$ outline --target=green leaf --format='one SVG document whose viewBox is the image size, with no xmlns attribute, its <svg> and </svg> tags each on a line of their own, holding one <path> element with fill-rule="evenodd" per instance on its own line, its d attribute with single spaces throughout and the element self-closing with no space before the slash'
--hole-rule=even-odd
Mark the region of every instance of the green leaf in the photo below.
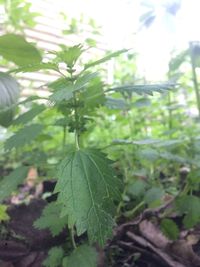
<svg viewBox="0 0 200 267">
<path fill-rule="evenodd" d="M 0 202 L 2 202 L 6 197 L 10 196 L 13 191 L 16 190 L 18 185 L 24 181 L 24 180 L 27 176 L 28 171 L 28 167 L 27 167 L 21 166 L 23 167 L 19 167 L 16 169 L 11 173 L 7 176 L 3 178 L 0 182 Z"/>
<path fill-rule="evenodd" d="M 69 99 L 73 98 L 73 93 L 85 88 L 85 85 L 91 80 L 96 77 L 98 73 L 88 73 L 90 74 L 86 74 L 77 79 L 76 83 L 74 84 L 69 84 L 69 82 L 64 79 L 60 79 L 56 81 L 58 82 L 53 84 L 54 89 L 56 89 L 56 93 L 55 91 L 50 97 L 50 100 L 56 102 L 60 102 L 64 100 L 71 100 Z M 52 83 L 51 86 L 52 88 Z"/>
<path fill-rule="evenodd" d="M 12 123 L 14 125 L 26 124 L 27 123 L 31 121 L 39 114 L 45 110 L 45 106 L 43 105 L 38 105 L 34 107 L 28 111 L 17 117 Z"/>
<path fill-rule="evenodd" d="M 64 252 L 62 248 L 63 247 L 54 247 L 50 249 L 48 253 L 48 256 L 43 263 L 43 266 L 48 267 L 58 267 L 62 266 L 62 261 L 64 256 Z"/>
<path fill-rule="evenodd" d="M 144 181 L 139 179 L 140 180 L 136 180 L 135 182 L 128 186 L 127 193 L 134 197 L 139 197 L 143 195 L 144 195 L 147 185 L 145 181 L 144 183 Z"/>
<path fill-rule="evenodd" d="M 40 54 L 38 50 L 30 43 L 25 40 L 23 36 L 12 34 L 7 34 L 0 37 L 0 55 L 4 57 L 5 59 L 13 62 L 17 65 L 20 66 L 24 66 L 26 65 L 39 63 L 42 59 Z"/>
<path fill-rule="evenodd" d="M 99 75 L 98 74 L 97 72 L 93 73 L 88 73 L 78 78 L 74 86 L 74 91 L 80 90 L 81 89 L 92 80 Z"/>
<path fill-rule="evenodd" d="M 179 67 L 183 64 L 182 63 L 186 62 L 186 59 L 189 55 L 189 49 L 188 49 L 186 50 L 185 50 L 180 53 L 174 57 L 170 60 L 169 65 L 170 71 L 178 71 Z"/>
<path fill-rule="evenodd" d="M 105 100 L 105 98 L 103 88 L 103 84 L 99 77 L 95 77 L 88 85 L 86 90 L 84 90 L 80 96 L 80 98 L 83 102 L 84 103 L 85 113 L 88 112 L 85 110 L 93 110 L 103 104 L 104 104 Z"/>
<path fill-rule="evenodd" d="M 58 90 L 50 96 L 50 101 L 56 102 L 60 102 L 64 100 L 69 100 L 74 97 L 73 96 L 74 89 L 73 85 L 65 85 L 65 87 L 59 90 Z"/>
<path fill-rule="evenodd" d="M 105 102 L 106 107 L 110 108 L 111 109 L 118 110 L 116 109 L 123 110 L 127 109 L 128 106 L 125 100 L 123 99 L 119 99 L 110 97 L 106 97 L 106 104 Z"/>
<path fill-rule="evenodd" d="M 180 212 L 181 214 L 185 214 L 185 216 L 183 222 L 186 228 L 191 228 L 200 222 L 200 200 L 198 197 L 190 195 L 191 196 L 187 195 L 188 196 L 183 196 L 178 198 L 176 202 L 176 206 Z"/>
<path fill-rule="evenodd" d="M 176 147 L 176 146 L 184 143 L 184 140 L 176 139 L 173 140 L 173 139 L 169 140 L 163 140 L 161 141 L 157 144 L 155 144 L 157 148 L 158 147 L 167 147 L 171 146 Z"/>
<path fill-rule="evenodd" d="M 62 77 L 63 78 L 60 78 L 54 81 L 49 83 L 48 86 L 50 88 L 56 91 L 64 88 L 67 86 L 71 85 L 67 79 Z"/>
<path fill-rule="evenodd" d="M 151 139 L 135 140 L 136 141 L 130 140 L 120 139 L 117 139 L 113 140 L 113 143 L 120 144 L 124 145 L 123 144 L 127 145 L 129 144 L 133 145 L 131 144 L 136 145 L 154 145 L 161 142 L 159 139 Z"/>
<path fill-rule="evenodd" d="M 153 187 L 147 191 L 145 195 L 144 200 L 150 207 L 153 207 L 159 205 L 161 202 L 162 197 L 164 196 L 164 192 L 162 188 L 158 187 Z"/>
<path fill-rule="evenodd" d="M 110 60 L 111 59 L 129 51 L 128 49 L 123 49 L 118 51 L 117 51 L 106 56 L 101 59 L 98 60 L 90 63 L 86 64 L 84 68 L 85 70 L 89 68 L 103 63 Z"/>
<path fill-rule="evenodd" d="M 6 211 L 7 211 L 7 206 L 6 205 L 2 205 L 1 203 L 0 208 L 0 222 L 9 220 L 10 217 L 9 216 Z"/>
<path fill-rule="evenodd" d="M 70 256 L 64 258 L 63 261 L 63 267 L 97 267 L 97 260 L 98 256 L 96 251 L 94 248 L 87 245 L 82 245 L 75 250 L 74 250 Z"/>
<path fill-rule="evenodd" d="M 61 210 L 61 206 L 56 202 L 51 202 L 53 203 L 48 204 L 43 210 L 41 217 L 37 219 L 34 223 L 34 227 L 35 227 L 38 229 L 44 229 L 49 228 L 49 229 L 54 237 L 55 236 L 59 234 L 64 228 L 67 224 L 67 217 L 58 218 L 60 217 Z"/>
<path fill-rule="evenodd" d="M 143 149 L 138 152 L 138 154 L 141 160 L 147 160 L 151 162 L 153 162 L 159 159 L 160 157 L 160 155 L 157 150 L 150 148 L 145 148 L 147 149 Z"/>
<path fill-rule="evenodd" d="M 166 219 L 166 218 L 161 221 L 161 229 L 164 235 L 170 239 L 173 240 L 177 240 L 179 235 L 179 229 L 177 225 L 173 220 L 169 219 Z"/>
<path fill-rule="evenodd" d="M 120 200 L 122 186 L 119 180 L 114 176 L 112 167 L 110 167 L 111 161 L 106 158 L 105 154 L 97 150 L 86 149 L 84 150 L 80 150 L 72 153 L 60 164 L 57 176 L 58 176 L 58 181 L 54 192 L 59 192 L 58 202 L 62 204 L 62 216 L 68 216 L 68 224 L 71 229 L 75 225 L 77 230 L 77 234 L 80 235 L 86 231 L 88 232 L 89 241 L 92 243 L 96 241 L 102 246 L 104 245 L 106 241 L 112 234 L 112 228 L 114 224 L 112 217 L 114 210 L 115 210 L 113 202 L 115 200 Z"/>
<path fill-rule="evenodd" d="M 21 129 L 8 139 L 6 140 L 5 145 L 5 150 L 10 150 L 13 148 L 20 148 L 25 145 L 30 143 L 33 140 L 41 133 L 43 129 L 43 125 L 39 124 L 31 124 L 33 125 L 25 126 L 25 127 Z"/>
<path fill-rule="evenodd" d="M 131 105 L 134 107 L 141 108 L 146 107 L 151 105 L 151 101 L 147 98 L 141 98 L 137 100 Z"/>
<path fill-rule="evenodd" d="M 21 67 L 18 68 L 13 70 L 9 71 L 9 73 L 13 73 L 28 72 L 33 72 L 43 70 L 53 70 L 58 71 L 58 68 L 56 64 L 54 63 L 50 63 L 51 62 L 47 63 L 44 63 L 32 64 Z"/>
<path fill-rule="evenodd" d="M 161 153 L 160 152 L 160 157 L 164 159 L 169 160 L 175 162 L 181 163 L 184 164 L 188 162 L 189 162 L 188 159 L 185 158 L 175 154 L 165 151 Z"/>
<path fill-rule="evenodd" d="M 45 99 L 45 98 L 34 95 L 32 96 L 27 97 L 25 100 L 24 100 L 18 103 L 18 105 L 22 105 L 27 103 L 30 102 L 34 101 L 35 100 L 41 99 Z"/>
<path fill-rule="evenodd" d="M 69 68 L 72 68 L 76 62 L 77 61 L 84 50 L 83 51 L 83 46 L 80 44 L 70 47 L 67 47 L 63 45 L 62 44 L 62 49 L 64 49 L 60 52 L 56 52 L 57 57 L 59 61 L 65 62 Z"/>
<path fill-rule="evenodd" d="M 175 87 L 175 84 L 171 84 L 170 83 L 166 84 L 161 84 L 143 85 L 127 85 L 113 88 L 106 90 L 108 91 L 112 91 L 131 94 L 133 93 L 136 93 L 140 95 L 144 94 L 151 95 L 155 92 L 164 93 L 162 92 L 168 91 Z"/>
</svg>

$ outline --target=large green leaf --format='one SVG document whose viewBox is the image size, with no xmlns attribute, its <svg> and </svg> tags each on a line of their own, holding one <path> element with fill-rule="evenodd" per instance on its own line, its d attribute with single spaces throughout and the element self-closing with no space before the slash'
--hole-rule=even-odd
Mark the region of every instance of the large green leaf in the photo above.
<svg viewBox="0 0 200 267">
<path fill-rule="evenodd" d="M 82 45 L 80 44 L 76 45 L 71 47 L 69 47 L 62 45 L 61 48 L 62 46 L 62 51 L 54 53 L 58 56 L 57 57 L 58 61 L 65 62 L 69 68 L 72 68 L 76 62 L 77 61 L 84 50 Z"/>
<path fill-rule="evenodd" d="M 54 102 L 60 102 L 64 100 L 69 100 L 74 97 L 73 96 L 74 89 L 73 85 L 66 85 L 68 84 L 64 85 L 63 83 L 63 88 L 60 89 L 55 92 L 50 96 L 50 100 Z"/>
<path fill-rule="evenodd" d="M 51 101 L 60 102 L 64 100 L 71 100 L 69 99 L 73 98 L 73 93 L 82 90 L 80 89 L 84 89 L 88 82 L 89 82 L 96 77 L 98 73 L 90 73 L 86 74 L 77 79 L 77 80 L 74 84 L 70 84 L 67 80 L 62 78 L 58 80 L 49 86 L 52 86 L 50 87 L 56 90 L 50 97 L 50 99 Z"/>
<path fill-rule="evenodd" d="M 64 255 L 64 251 L 63 251 L 62 247 L 52 247 L 48 252 L 48 256 L 43 263 L 43 266 L 48 267 L 59 267 L 61 266 Z"/>
<path fill-rule="evenodd" d="M 21 129 L 8 139 L 6 140 L 5 145 L 5 149 L 8 150 L 12 149 L 13 148 L 19 148 L 29 143 L 37 137 L 41 132 L 43 128 L 43 125 L 39 124 L 32 124 Z"/>
<path fill-rule="evenodd" d="M 16 190 L 18 185 L 24 181 L 24 180 L 27 176 L 28 171 L 28 167 L 21 166 L 23 167 L 19 167 L 16 169 L 11 173 L 7 176 L 3 178 L 0 182 L 0 202 L 2 202 L 6 197 L 10 196 L 11 193 L 15 190 Z"/>
<path fill-rule="evenodd" d="M 61 206 L 56 202 L 51 202 L 53 203 L 49 203 L 44 209 L 41 216 L 34 222 L 34 226 L 39 229 L 44 229 L 49 228 L 49 229 L 54 237 L 55 236 L 59 234 L 64 228 L 67 224 L 67 217 L 65 217 L 59 218 L 61 211 Z"/>
<path fill-rule="evenodd" d="M 160 205 L 162 197 L 164 196 L 164 190 L 162 188 L 158 187 L 153 187 L 147 191 L 145 195 L 144 200 L 150 207 L 154 207 L 158 205 Z"/>
<path fill-rule="evenodd" d="M 70 256 L 64 258 L 63 261 L 63 267 L 96 267 L 97 265 L 97 253 L 95 249 L 94 248 L 87 245 L 82 245 L 75 250 L 74 250 Z"/>
<path fill-rule="evenodd" d="M 111 53 L 108 55 L 96 61 L 89 63 L 85 65 L 85 69 L 87 69 L 103 63 L 110 60 L 111 59 L 115 57 L 117 57 L 122 54 L 128 52 L 128 49 L 124 49 Z"/>
<path fill-rule="evenodd" d="M 106 107 L 111 108 L 109 109 L 120 110 L 124 110 L 128 108 L 128 104 L 127 103 L 124 99 L 120 98 L 118 98 L 106 97 L 106 104 L 105 102 Z"/>
<path fill-rule="evenodd" d="M 181 214 L 185 214 L 185 216 L 183 222 L 186 228 L 190 228 L 200 222 L 200 200 L 198 197 L 190 195 L 191 196 L 188 195 L 180 197 L 176 200 L 176 206 L 180 212 Z"/>
<path fill-rule="evenodd" d="M 179 229 L 177 225 L 173 220 L 166 218 L 164 218 L 161 222 L 161 229 L 164 234 L 165 234 L 165 236 L 172 240 L 177 240 L 177 239 L 179 235 Z"/>
<path fill-rule="evenodd" d="M 13 62 L 17 65 L 20 66 L 24 66 L 26 65 L 39 63 L 42 59 L 40 53 L 35 47 L 35 46 L 25 40 L 23 36 L 12 34 L 7 34 L 0 37 L 0 55 L 4 57 L 5 59 Z"/>
<path fill-rule="evenodd" d="M 111 162 L 101 151 L 87 149 L 81 150 L 72 153 L 60 164 L 57 176 L 59 178 L 54 192 L 59 192 L 58 202 L 62 204 L 62 216 L 68 216 L 68 224 L 71 229 L 75 224 L 78 235 L 79 235 L 87 231 L 90 242 L 97 241 L 100 245 L 104 245 L 107 238 L 109 238 L 112 234 L 112 228 L 114 224 L 112 217 L 114 210 L 113 200 L 120 200 L 120 190 L 122 187 L 120 181 L 113 175 L 113 169 L 109 166 Z"/>
<path fill-rule="evenodd" d="M 45 110 L 45 106 L 43 105 L 38 105 L 34 107 L 33 108 L 17 117 L 12 123 L 14 125 L 18 125 L 27 123 L 31 121 L 39 114 Z"/>
<path fill-rule="evenodd" d="M 76 82 L 74 86 L 74 90 L 80 90 L 82 88 L 92 80 L 98 76 L 98 73 L 96 72 L 92 73 L 87 73 L 79 77 Z"/>
<path fill-rule="evenodd" d="M 164 84 L 160 84 L 142 85 L 126 85 L 113 88 L 106 90 L 108 91 L 112 91 L 131 94 L 134 93 L 136 93 L 140 95 L 145 94 L 149 95 L 153 95 L 154 92 L 157 92 L 162 93 L 169 90 L 173 89 L 175 86 L 175 84 L 171 84 L 168 83 Z"/>
<path fill-rule="evenodd" d="M 53 70 L 58 71 L 58 68 L 56 64 L 54 63 L 49 63 L 51 62 L 45 63 L 39 62 L 41 63 L 35 64 L 31 64 L 20 67 L 16 69 L 14 69 L 10 71 L 9 72 L 9 73 L 13 73 L 28 72 L 33 72 L 43 70 Z"/>
</svg>

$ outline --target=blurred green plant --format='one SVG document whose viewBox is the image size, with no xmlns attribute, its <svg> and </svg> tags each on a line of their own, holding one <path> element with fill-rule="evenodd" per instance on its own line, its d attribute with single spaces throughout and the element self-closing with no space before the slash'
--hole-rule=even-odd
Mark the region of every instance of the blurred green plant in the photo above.
<svg viewBox="0 0 200 267">
<path fill-rule="evenodd" d="M 32 155 L 29 159 L 32 166 L 31 158 L 36 158 L 38 150 L 32 150 L 35 143 L 35 149 L 43 143 L 51 143 L 51 135 L 44 133 L 60 126 L 63 130 L 61 146 L 62 154 L 58 154 L 56 176 L 58 180 L 54 192 L 59 194 L 56 203 L 60 208 L 60 214 L 62 218 L 66 217 L 66 223 L 71 231 L 73 248 L 77 248 L 75 237 L 87 233 L 89 244 L 96 242 L 101 246 L 105 245 L 106 240 L 112 236 L 112 229 L 115 224 L 114 217 L 119 210 L 115 204 L 120 203 L 122 191 L 122 181 L 114 174 L 113 163 L 106 155 L 98 145 L 90 147 L 86 142 L 87 133 L 92 131 L 91 125 L 95 126 L 98 118 L 97 110 L 104 106 L 109 106 L 107 97 L 112 98 L 112 103 L 118 103 L 117 95 L 123 96 L 125 101 L 134 94 L 145 95 L 151 95 L 155 92 L 164 92 L 169 90 L 174 86 L 170 84 L 137 85 L 131 84 L 113 87 L 102 82 L 99 72 L 93 72 L 100 65 L 128 51 L 126 49 L 120 50 L 95 61 L 84 62 L 81 57 L 87 51 L 81 44 L 70 47 L 62 45 L 59 52 L 51 52 L 53 59 L 48 62 L 43 62 L 39 52 L 36 54 L 36 48 L 32 46 L 19 36 L 15 35 L 6 35 L 1 37 L 4 41 L 4 46 L 7 41 L 12 52 L 8 55 L 5 49 L 0 50 L 0 54 L 17 64 L 19 68 L 9 71 L 9 73 L 30 72 L 41 70 L 56 71 L 60 76 L 57 80 L 48 84 L 50 92 L 49 97 L 31 97 L 18 104 L 23 105 L 28 102 L 37 104 L 32 105 L 31 109 L 17 117 L 12 124 L 12 128 L 15 133 L 7 139 L 4 146 L 6 151 L 21 150 L 23 147 L 29 149 L 31 144 Z M 6 179 L 2 179 L 0 186 L 14 190 L 24 177 L 25 167 L 21 166 L 12 173 Z M 153 205 L 157 202 L 161 195 L 159 188 L 150 188 L 145 201 Z M 40 228 L 50 227 L 52 231 L 58 233 L 58 225 L 55 229 L 46 224 L 49 211 L 44 211 L 43 215 L 35 225 Z M 80 246 L 63 264 L 71 263 L 77 260 L 77 252 L 82 250 Z M 30 61 L 27 66 L 24 60 L 25 53 L 16 54 L 23 45 L 31 55 L 25 59 Z M 74 136 L 74 140 L 72 144 L 66 142 L 67 132 Z M 84 254 L 87 259 L 91 254 L 91 249 L 84 246 Z M 14 37 L 19 42 L 18 46 L 11 42 Z M 64 228 L 62 223 L 60 231 Z M 12 183 L 15 177 L 15 184 Z M 51 114 L 56 114 L 52 118 Z M 44 116 L 45 112 L 48 116 Z M 32 56 L 37 54 L 37 57 Z"/>
</svg>

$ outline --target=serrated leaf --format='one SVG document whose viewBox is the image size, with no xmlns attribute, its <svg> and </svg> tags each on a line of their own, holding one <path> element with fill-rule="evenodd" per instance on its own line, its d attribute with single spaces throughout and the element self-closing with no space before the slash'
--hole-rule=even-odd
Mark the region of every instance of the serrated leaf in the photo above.
<svg viewBox="0 0 200 267">
<path fill-rule="evenodd" d="M 36 138 L 42 131 L 44 126 L 40 124 L 31 124 L 33 125 L 26 126 L 18 131 L 8 139 L 6 140 L 5 145 L 5 150 L 10 150 L 13 148 L 20 148 L 25 145 L 28 144 Z"/>
<path fill-rule="evenodd" d="M 147 185 L 145 181 L 144 183 L 144 181 L 139 179 L 140 180 L 135 181 L 135 182 L 128 186 L 127 191 L 127 193 L 134 197 L 139 197 L 143 195 L 144 195 Z"/>
<path fill-rule="evenodd" d="M 40 54 L 38 50 L 30 43 L 25 40 L 23 36 L 12 34 L 6 34 L 0 37 L 0 55 L 4 57 L 5 59 L 13 62 L 19 66 L 23 66 L 26 65 L 39 63 L 42 59 Z"/>
<path fill-rule="evenodd" d="M 106 97 L 106 101 L 105 106 L 111 109 L 116 109 L 123 110 L 127 109 L 128 106 L 125 100 L 123 99 L 118 99 L 110 97 Z"/>
<path fill-rule="evenodd" d="M 9 220 L 10 217 L 9 216 L 6 211 L 7 211 L 7 206 L 6 205 L 2 205 L 1 203 L 0 208 L 0 221 L 5 221 Z"/>
<path fill-rule="evenodd" d="M 146 148 L 148 149 L 143 149 L 138 152 L 138 154 L 141 160 L 147 160 L 151 162 L 153 162 L 159 159 L 160 157 L 160 155 L 158 151 L 154 149 L 150 148 Z"/>
<path fill-rule="evenodd" d="M 185 216 L 183 222 L 186 228 L 191 228 L 200 222 L 200 200 L 198 197 L 194 196 L 190 196 L 186 195 L 188 196 L 183 196 L 178 198 L 176 202 L 176 206 L 180 212 L 181 214 L 185 214 Z"/>
<path fill-rule="evenodd" d="M 78 91 L 85 89 L 85 86 L 92 80 L 96 77 L 97 77 L 98 73 L 88 73 L 77 79 L 77 80 L 74 84 L 70 84 L 66 79 L 60 79 L 51 84 L 50 87 L 56 90 L 50 97 L 50 99 L 51 101 L 60 102 L 64 100 L 71 100 L 69 99 L 73 98 L 73 94 Z"/>
<path fill-rule="evenodd" d="M 58 267 L 62 266 L 62 261 L 64 256 L 64 252 L 62 248 L 63 247 L 55 247 L 51 248 L 48 252 L 48 257 L 44 260 L 43 265 L 43 266 L 48 267 Z"/>
<path fill-rule="evenodd" d="M 90 243 L 97 241 L 102 246 L 104 245 L 106 240 L 112 235 L 112 229 L 114 222 L 112 218 L 112 214 L 114 210 L 113 201 L 120 199 L 121 182 L 114 176 L 112 168 L 109 166 L 111 162 L 103 153 L 97 150 L 86 149 L 84 150 L 80 150 L 72 153 L 60 164 L 57 176 L 59 178 L 54 192 L 59 192 L 58 202 L 62 204 L 62 210 L 61 214 L 64 216 L 68 215 L 68 224 L 71 229 L 75 224 L 79 236 L 86 231 L 87 231 Z"/>
<path fill-rule="evenodd" d="M 67 224 L 67 217 L 58 218 L 60 217 L 61 210 L 61 206 L 56 202 L 51 202 L 53 203 L 50 203 L 43 209 L 41 217 L 37 219 L 34 223 L 34 227 L 35 227 L 38 229 L 44 229 L 48 228 L 51 232 L 53 237 L 59 234 L 64 228 Z"/>
<path fill-rule="evenodd" d="M 81 89 L 82 88 L 92 80 L 99 75 L 98 74 L 97 72 L 94 73 L 88 73 L 78 78 L 74 86 L 74 90 L 76 91 Z"/>
<path fill-rule="evenodd" d="M 110 54 L 96 61 L 89 63 L 85 65 L 84 69 L 88 69 L 89 68 L 103 63 L 110 60 L 111 59 L 129 51 L 128 49 L 124 49 L 117 51 Z"/>
<path fill-rule="evenodd" d="M 54 89 L 56 91 L 64 88 L 69 85 L 70 85 L 70 82 L 65 78 L 60 78 L 54 81 L 49 83 L 48 86 L 50 88 Z"/>
<path fill-rule="evenodd" d="M 131 94 L 134 93 L 136 93 L 140 95 L 144 94 L 152 96 L 154 92 L 157 92 L 162 93 L 166 91 L 168 91 L 175 87 L 175 84 L 154 84 L 150 85 L 126 85 L 109 89 L 106 91 L 112 91 Z"/>
<path fill-rule="evenodd" d="M 186 50 L 185 50 L 180 53 L 174 57 L 170 60 L 169 65 L 170 71 L 177 71 L 179 67 L 180 67 L 183 62 L 186 62 L 186 59 L 189 55 L 189 49 L 188 49 Z"/>
<path fill-rule="evenodd" d="M 158 204 L 159 205 L 163 196 L 164 196 L 164 192 L 162 188 L 158 187 L 153 187 L 147 191 L 145 195 L 144 200 L 149 206 L 153 207 Z"/>
<path fill-rule="evenodd" d="M 94 248 L 87 245 L 81 245 L 75 250 L 74 250 L 70 256 L 64 258 L 63 261 L 63 267 L 97 267 L 97 256 L 98 256 L 96 251 Z"/>
<path fill-rule="evenodd" d="M 66 87 L 59 90 L 58 90 L 50 96 L 50 100 L 56 102 L 60 102 L 64 100 L 69 100 L 74 97 L 73 96 L 74 89 L 73 85 L 66 85 Z"/>
<path fill-rule="evenodd" d="M 2 202 L 6 197 L 10 196 L 13 191 L 16 190 L 18 185 L 24 181 L 24 180 L 27 176 L 28 171 L 28 167 L 27 167 L 21 166 L 23 167 L 19 167 L 16 169 L 11 173 L 7 176 L 3 178 L 0 182 L 0 202 Z"/>
<path fill-rule="evenodd" d="M 42 97 L 41 97 L 34 95 L 36 96 L 32 95 L 34 96 L 30 96 L 28 97 L 24 100 L 18 103 L 18 105 L 21 105 L 26 103 L 31 102 L 35 100 L 42 99 L 46 99 Z"/>
<path fill-rule="evenodd" d="M 139 99 L 132 104 L 133 107 L 142 108 L 142 107 L 146 107 L 151 105 L 151 101 L 147 98 L 141 98 Z"/>
<path fill-rule="evenodd" d="M 95 77 L 88 85 L 86 90 L 84 90 L 80 96 L 80 98 L 84 103 L 84 108 L 88 110 L 92 110 L 98 107 L 103 104 L 104 104 L 105 100 L 105 97 L 103 89 L 103 84 L 99 77 Z M 87 112 L 85 109 L 85 113 Z"/>
<path fill-rule="evenodd" d="M 173 139 L 169 140 L 159 140 L 161 141 L 157 144 L 155 144 L 157 148 L 158 147 L 165 147 L 174 146 L 174 147 L 176 146 L 184 143 L 184 140 L 176 139 L 173 140 Z"/>
<path fill-rule="evenodd" d="M 45 110 L 45 106 L 43 105 L 38 105 L 34 107 L 28 111 L 17 117 L 12 123 L 14 125 L 26 124 L 27 123 L 31 121 L 39 114 Z"/>
<path fill-rule="evenodd" d="M 28 72 L 33 72 L 43 70 L 53 70 L 58 71 L 58 68 L 56 64 L 54 63 L 41 63 L 43 62 L 36 64 L 32 64 L 21 67 L 18 68 L 13 70 L 9 71 L 9 73 L 13 73 Z"/>
<path fill-rule="evenodd" d="M 161 229 L 164 235 L 170 239 L 173 240 L 177 240 L 179 235 L 179 229 L 177 225 L 173 220 L 165 218 L 161 222 Z"/>
<path fill-rule="evenodd" d="M 67 47 L 63 45 L 62 44 L 62 49 L 64 49 L 60 52 L 56 52 L 57 58 L 63 62 L 65 62 L 69 68 L 72 68 L 84 50 L 83 51 L 83 46 L 80 44 L 70 47 Z"/>
<path fill-rule="evenodd" d="M 184 163 L 183 164 L 188 162 L 188 159 L 185 158 L 178 155 L 176 155 L 166 151 L 165 151 L 161 153 L 160 152 L 160 157 L 164 159 L 169 160 L 180 163 Z"/>
<path fill-rule="evenodd" d="M 123 144 L 128 145 L 128 144 L 139 145 L 154 145 L 161 142 L 161 140 L 157 139 L 151 139 L 135 140 L 130 140 L 120 139 L 117 139 L 113 140 L 113 143 L 119 144 Z"/>
</svg>

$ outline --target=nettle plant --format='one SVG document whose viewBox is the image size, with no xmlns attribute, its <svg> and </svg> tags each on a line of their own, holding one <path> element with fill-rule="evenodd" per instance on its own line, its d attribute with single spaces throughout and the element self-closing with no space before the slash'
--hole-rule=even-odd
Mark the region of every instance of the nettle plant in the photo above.
<svg viewBox="0 0 200 267">
<path fill-rule="evenodd" d="M 56 174 L 57 182 L 53 193 L 57 193 L 57 200 L 48 204 L 44 209 L 42 215 L 33 225 L 37 228 L 42 229 L 49 228 L 53 236 L 57 235 L 67 226 L 71 233 L 71 238 L 74 250 L 70 255 L 67 251 L 68 257 L 60 246 L 51 249 L 48 257 L 44 263 L 45 266 L 96 266 L 97 260 L 95 249 L 91 246 L 84 244 L 77 246 L 75 237 L 87 233 L 88 244 L 92 245 L 96 243 L 103 247 L 108 239 L 112 237 L 113 228 L 116 224 L 114 219 L 117 210 L 117 206 L 121 199 L 123 183 L 115 174 L 112 162 L 102 150 L 97 147 L 85 147 L 82 139 L 83 134 L 88 130 L 88 124 L 95 123 L 96 109 L 107 102 L 107 95 L 112 103 L 117 103 L 116 93 L 129 96 L 133 93 L 152 95 L 154 91 L 162 92 L 171 88 L 171 84 L 155 85 L 128 85 L 112 88 L 104 84 L 99 77 L 100 73 L 92 71 L 99 65 L 128 51 L 123 49 L 105 56 L 97 61 L 81 63 L 82 55 L 87 52 L 81 44 L 70 47 L 62 45 L 60 52 L 51 52 L 54 57 L 51 61 L 44 63 L 38 51 L 20 36 L 12 35 L 7 35 L 0 39 L 0 43 L 4 45 L 4 49 L 0 50 L 1 55 L 16 64 L 20 67 L 10 72 L 30 72 L 42 70 L 56 71 L 61 76 L 56 81 L 49 83 L 50 96 L 44 99 L 46 104 L 38 104 L 28 111 L 17 117 L 13 122 L 15 133 L 5 141 L 5 150 L 20 149 L 38 138 L 44 130 L 44 125 L 38 121 L 34 123 L 34 118 L 39 117 L 41 113 L 48 109 L 55 109 L 58 113 L 60 123 L 63 127 L 64 131 L 63 149 L 66 156 L 59 159 Z M 20 166 L 8 176 L 2 179 L 0 186 L 0 200 L 2 201 L 14 191 L 17 187 L 27 176 L 28 166 Z M 74 150 L 69 152 L 65 146 L 66 136 L 66 130 L 74 134 Z M 33 96 L 18 104 L 23 104 L 28 101 L 37 101 L 43 98 Z M 19 40 L 14 46 L 10 39 Z M 10 51 L 5 50 L 8 44 Z"/>
</svg>

